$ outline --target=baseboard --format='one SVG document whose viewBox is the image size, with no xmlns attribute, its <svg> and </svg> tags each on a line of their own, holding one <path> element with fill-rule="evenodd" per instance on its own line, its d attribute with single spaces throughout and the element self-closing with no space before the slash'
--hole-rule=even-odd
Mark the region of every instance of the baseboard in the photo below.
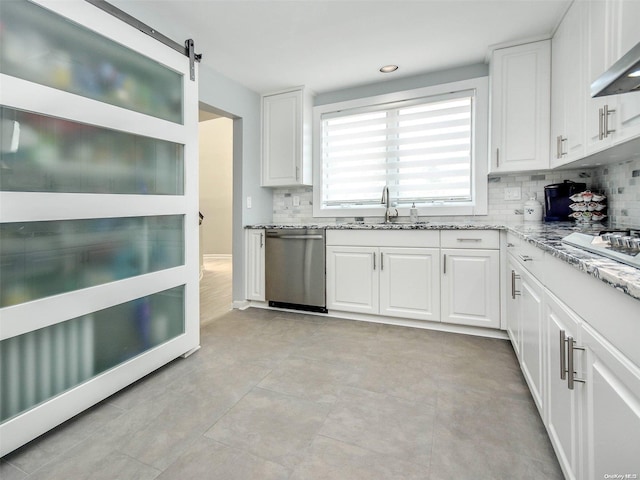
<svg viewBox="0 0 640 480">
<path fill-rule="evenodd" d="M 415 320 L 397 317 L 391 317 L 380 315 L 363 314 L 330 310 L 327 313 L 303 312 L 296 310 L 278 308 L 270 307 L 267 302 L 246 301 L 246 306 L 240 309 L 245 309 L 249 307 L 260 308 L 272 310 L 285 311 L 292 313 L 302 313 L 306 315 L 317 315 L 332 318 L 356 321 L 360 321 L 417 328 L 469 335 L 506 340 L 510 340 L 506 331 L 497 329 L 450 324 L 439 322 Z"/>
<path fill-rule="evenodd" d="M 203 254 L 203 259 L 207 260 L 208 259 L 230 259 L 232 258 L 232 254 Z"/>
<path fill-rule="evenodd" d="M 247 300 L 244 300 L 240 301 L 233 301 L 232 305 L 233 309 L 245 310 L 251 306 L 251 303 Z"/>
</svg>

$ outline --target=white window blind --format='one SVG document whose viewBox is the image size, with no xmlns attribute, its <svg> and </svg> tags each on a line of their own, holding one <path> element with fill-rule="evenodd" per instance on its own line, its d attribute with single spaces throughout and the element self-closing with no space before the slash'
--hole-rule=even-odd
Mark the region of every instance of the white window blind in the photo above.
<svg viewBox="0 0 640 480">
<path fill-rule="evenodd" d="M 473 90 L 442 96 L 416 99 L 389 104 L 326 113 L 321 116 L 322 142 L 321 152 L 322 166 L 322 204 L 323 208 L 361 206 L 379 204 L 383 187 L 388 185 L 391 199 L 399 205 L 439 202 L 449 203 L 468 202 L 472 200 Z"/>
</svg>

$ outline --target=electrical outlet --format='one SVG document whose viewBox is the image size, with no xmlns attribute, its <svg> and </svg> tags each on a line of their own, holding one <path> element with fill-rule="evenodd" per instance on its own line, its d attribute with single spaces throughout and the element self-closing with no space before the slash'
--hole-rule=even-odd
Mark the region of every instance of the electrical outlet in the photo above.
<svg viewBox="0 0 640 480">
<path fill-rule="evenodd" d="M 252 207 L 252 198 L 251 196 L 247 196 L 246 203 L 246 207 L 247 209 L 251 209 Z"/>
<path fill-rule="evenodd" d="M 300 206 L 300 197 L 298 196 L 293 196 L 292 199 L 293 206 L 296 207 Z"/>
<path fill-rule="evenodd" d="M 521 187 L 507 187 L 504 191 L 504 200 L 521 200 Z"/>
</svg>

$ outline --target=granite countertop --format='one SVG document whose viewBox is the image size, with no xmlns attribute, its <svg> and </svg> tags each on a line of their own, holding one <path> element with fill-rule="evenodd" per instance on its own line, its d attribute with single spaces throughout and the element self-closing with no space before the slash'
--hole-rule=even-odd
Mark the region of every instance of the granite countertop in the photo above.
<svg viewBox="0 0 640 480">
<path fill-rule="evenodd" d="M 538 224 L 534 225 L 522 224 L 507 226 L 508 230 L 555 257 L 617 289 L 635 298 L 640 300 L 640 270 L 636 268 L 602 256 L 562 243 L 561 239 L 573 232 L 579 232 L 596 235 L 605 228 L 601 225 L 597 224 L 583 226 L 570 222 L 560 222 L 556 224 Z"/>
<path fill-rule="evenodd" d="M 286 225 L 280 224 L 265 224 L 251 225 L 244 227 L 251 229 L 298 229 L 302 228 L 315 229 L 340 230 L 472 230 L 476 229 L 489 230 L 503 230 L 507 228 L 504 224 L 480 222 L 451 222 L 445 223 L 429 222 L 407 223 L 398 222 L 400 223 L 353 223 L 309 224 Z"/>
<path fill-rule="evenodd" d="M 505 230 L 509 231 L 553 256 L 590 275 L 640 301 L 640 270 L 608 258 L 562 243 L 561 239 L 575 231 L 596 235 L 606 227 L 599 224 L 578 224 L 574 222 L 540 223 L 525 223 L 509 224 L 474 222 L 450 222 L 444 223 L 430 222 L 428 223 L 414 223 L 367 224 L 354 223 L 332 224 L 279 225 L 275 224 L 251 225 L 244 228 L 266 229 L 273 228 L 282 229 L 305 228 L 315 228 L 337 230 L 469 230 L 477 229 L 492 230 Z"/>
</svg>

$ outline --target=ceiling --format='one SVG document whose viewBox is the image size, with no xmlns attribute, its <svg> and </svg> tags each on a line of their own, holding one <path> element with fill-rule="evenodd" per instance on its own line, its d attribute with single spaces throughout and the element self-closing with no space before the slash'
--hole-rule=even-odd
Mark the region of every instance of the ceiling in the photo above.
<svg viewBox="0 0 640 480">
<path fill-rule="evenodd" d="M 318 93 L 448 69 L 483 62 L 489 46 L 553 33 L 572 0 L 256 0 L 109 0 L 112 4 L 180 43 L 187 38 L 194 38 L 197 52 L 203 54 L 203 64 L 256 92 L 265 93 L 303 84 Z M 400 68 L 392 74 L 382 74 L 377 70 L 385 64 L 397 64 Z"/>
</svg>

